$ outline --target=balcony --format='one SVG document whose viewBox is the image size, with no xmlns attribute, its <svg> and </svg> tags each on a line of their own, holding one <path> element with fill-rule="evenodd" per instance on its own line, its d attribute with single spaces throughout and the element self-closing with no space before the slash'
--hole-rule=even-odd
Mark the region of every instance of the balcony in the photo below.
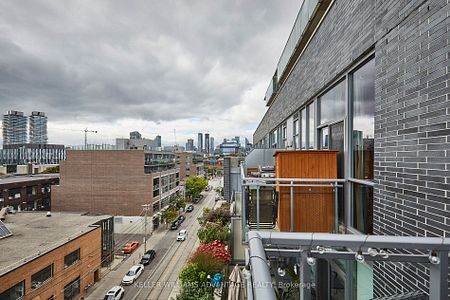
<svg viewBox="0 0 450 300">
<path fill-rule="evenodd" d="M 231 223 L 232 237 L 230 248 L 234 262 L 247 266 L 245 283 L 247 299 L 328 299 L 330 294 L 337 299 L 357 299 L 373 299 L 373 276 L 372 262 L 377 262 L 391 267 L 400 263 L 421 264 L 429 270 L 431 285 L 429 291 L 430 299 L 442 299 L 447 297 L 447 272 L 450 238 L 432 237 L 380 236 L 368 234 L 353 234 L 343 223 L 342 213 L 345 179 L 336 178 L 336 152 L 315 150 L 289 151 L 273 149 L 254 149 L 240 166 L 239 186 L 233 186 L 232 207 L 233 215 Z"/>
</svg>

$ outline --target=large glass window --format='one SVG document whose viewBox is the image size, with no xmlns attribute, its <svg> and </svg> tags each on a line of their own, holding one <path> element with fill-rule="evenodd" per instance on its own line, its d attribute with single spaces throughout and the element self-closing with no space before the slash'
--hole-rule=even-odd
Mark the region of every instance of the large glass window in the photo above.
<svg viewBox="0 0 450 300">
<path fill-rule="evenodd" d="M 32 289 L 35 289 L 39 287 L 44 284 L 53 277 L 53 263 L 45 268 L 36 273 L 31 276 L 31 285 Z"/>
<path fill-rule="evenodd" d="M 315 116 L 314 103 L 313 103 L 308 106 L 309 122 L 309 149 L 315 149 L 315 133 L 316 129 L 315 120 Z"/>
<path fill-rule="evenodd" d="M 77 278 L 67 284 L 64 288 L 64 300 L 70 300 L 76 298 L 74 297 L 80 293 L 80 276 L 77 277 Z"/>
<path fill-rule="evenodd" d="M 276 129 L 270 134 L 270 138 L 271 148 L 277 148 L 277 141 L 278 137 L 277 133 L 277 129 Z"/>
<path fill-rule="evenodd" d="M 353 174 L 353 178 L 364 179 L 374 179 L 374 121 L 375 99 L 375 65 L 373 59 L 357 70 L 353 75 Z"/>
<path fill-rule="evenodd" d="M 301 149 L 305 150 L 306 149 L 307 133 L 307 125 L 306 112 L 306 108 L 303 108 L 301 112 Z"/>
<path fill-rule="evenodd" d="M 339 120 L 344 118 L 345 114 L 346 92 L 346 82 L 347 81 L 343 80 L 328 91 L 320 97 L 320 124 Z"/>
<path fill-rule="evenodd" d="M 293 138 L 294 146 L 293 148 L 295 149 L 299 149 L 300 142 L 299 137 L 299 122 L 298 117 L 297 115 L 297 119 L 294 120 L 293 125 L 293 130 L 294 134 Z"/>
<path fill-rule="evenodd" d="M 80 249 L 78 249 L 69 254 L 64 257 L 64 261 L 65 267 L 68 267 L 74 264 L 80 260 Z"/>
<path fill-rule="evenodd" d="M 14 300 L 21 299 L 25 294 L 25 281 L 21 281 L 23 282 L 20 282 L 14 286 L 5 291 L 0 294 L 0 299 L 3 300 Z"/>
<path fill-rule="evenodd" d="M 353 227 L 365 234 L 372 234 L 373 230 L 373 187 L 357 183 L 353 183 L 353 206 L 354 210 L 353 215 Z"/>
</svg>

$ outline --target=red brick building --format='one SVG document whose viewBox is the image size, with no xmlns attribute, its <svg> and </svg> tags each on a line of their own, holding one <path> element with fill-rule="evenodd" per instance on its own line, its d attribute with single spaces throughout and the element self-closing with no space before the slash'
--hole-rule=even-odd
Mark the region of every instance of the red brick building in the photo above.
<svg viewBox="0 0 450 300">
<path fill-rule="evenodd" d="M 179 169 L 175 167 L 176 161 L 175 154 L 159 152 L 150 152 L 142 150 L 104 150 L 78 151 L 67 151 L 67 159 L 61 162 L 60 171 L 60 185 L 52 188 L 52 211 L 61 211 L 83 212 L 130 216 L 139 215 L 142 211 L 142 205 L 151 203 L 155 207 L 160 207 L 154 202 L 164 200 L 178 191 L 179 181 Z M 159 200 L 163 194 L 163 200 Z"/>
<path fill-rule="evenodd" d="M 0 293 L 0 299 L 62 299 L 66 298 L 77 299 L 84 295 L 88 288 L 101 278 L 100 270 L 102 266 L 109 262 L 110 256 L 104 256 L 102 252 L 102 239 L 102 232 L 105 222 L 111 225 L 111 230 L 108 235 L 110 238 L 109 245 L 112 246 L 113 224 L 111 216 L 83 216 L 78 214 L 54 213 L 48 218 L 44 212 L 25 212 L 7 216 L 4 225 L 13 234 L 0 239 Z"/>
</svg>

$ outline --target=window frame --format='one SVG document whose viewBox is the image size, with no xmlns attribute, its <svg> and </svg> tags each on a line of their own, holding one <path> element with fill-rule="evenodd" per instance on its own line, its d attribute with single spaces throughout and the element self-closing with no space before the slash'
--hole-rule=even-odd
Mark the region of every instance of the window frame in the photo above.
<svg viewBox="0 0 450 300">
<path fill-rule="evenodd" d="M 42 269 L 31 275 L 31 288 L 33 291 L 38 289 L 53 279 L 54 275 L 54 265 L 52 262 L 51 264 L 47 266 Z M 37 275 L 39 275 L 37 274 L 43 272 L 50 267 L 50 276 L 39 284 L 34 287 L 33 286 L 33 277 Z"/>
<path fill-rule="evenodd" d="M 68 268 L 78 263 L 81 259 L 81 248 L 79 248 L 71 252 L 64 256 L 64 269 Z M 66 257 L 67 257 L 77 252 L 78 252 L 78 259 L 73 261 L 71 264 L 66 264 Z"/>
</svg>

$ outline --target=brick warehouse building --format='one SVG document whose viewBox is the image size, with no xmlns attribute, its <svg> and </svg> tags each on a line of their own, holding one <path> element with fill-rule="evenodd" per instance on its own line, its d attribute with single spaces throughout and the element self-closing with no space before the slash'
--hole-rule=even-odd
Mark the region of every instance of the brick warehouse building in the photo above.
<svg viewBox="0 0 450 300">
<path fill-rule="evenodd" d="M 60 171 L 60 185 L 52 188 L 52 211 L 64 211 L 98 213 L 125 216 L 139 215 L 142 211 L 142 204 L 153 204 L 153 210 L 156 211 L 165 206 L 171 197 L 178 193 L 179 187 L 179 170 L 176 166 L 176 159 L 175 154 L 167 152 L 136 150 L 91 150 L 87 151 L 77 150 L 72 151 L 68 150 L 67 159 L 61 162 Z"/>
<path fill-rule="evenodd" d="M 329 1 L 305 0 L 267 91 L 265 99 L 268 109 L 253 136 L 255 148 L 305 149 L 338 149 L 338 177 L 345 179 L 345 189 L 339 196 L 338 217 L 344 232 L 384 235 L 429 236 L 450 236 L 449 178 L 450 172 L 450 45 L 450 3 L 445 0 L 378 1 L 356 0 L 341 0 Z M 410 292 L 429 293 L 429 269 L 419 264 L 374 262 L 373 264 L 330 265 L 330 273 L 340 274 L 336 280 L 328 283 L 331 291 L 344 287 L 347 299 L 358 293 L 355 281 L 373 285 L 373 297 L 398 295 Z"/>
<path fill-rule="evenodd" d="M 113 219 L 109 216 L 84 216 L 79 214 L 63 213 L 52 213 L 51 218 L 42 212 L 26 212 L 13 215 L 7 215 L 1 232 L 4 233 L 6 228 L 13 234 L 0 237 L 0 245 L 0 299 L 78 299 L 86 293 L 87 289 L 101 278 L 100 270 L 102 266 L 108 266 L 111 260 L 113 249 Z"/>
<path fill-rule="evenodd" d="M 16 210 L 51 210 L 51 193 L 52 185 L 58 184 L 59 180 L 59 174 L 48 174 L 44 175 L 25 176 L 20 176 L 0 177 L 0 208 L 8 206 L 12 207 Z"/>
</svg>

